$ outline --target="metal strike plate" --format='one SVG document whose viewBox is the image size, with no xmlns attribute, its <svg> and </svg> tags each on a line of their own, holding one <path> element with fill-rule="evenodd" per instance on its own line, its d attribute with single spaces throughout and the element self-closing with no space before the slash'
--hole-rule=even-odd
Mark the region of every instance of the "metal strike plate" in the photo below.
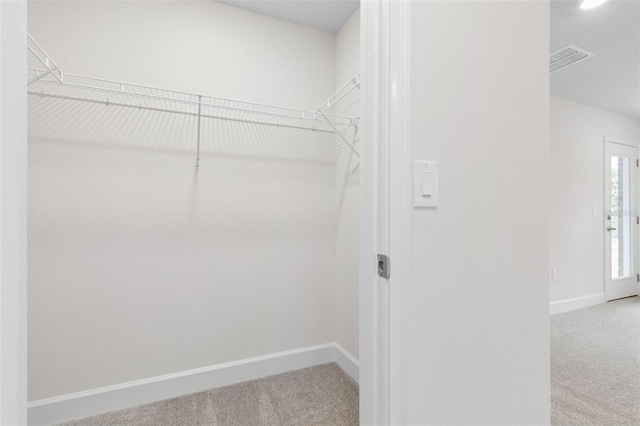
<svg viewBox="0 0 640 426">
<path fill-rule="evenodd" d="M 390 277 L 390 269 L 389 260 L 388 256 L 380 254 L 378 254 L 377 257 L 377 270 L 378 276 L 387 279 Z"/>
</svg>

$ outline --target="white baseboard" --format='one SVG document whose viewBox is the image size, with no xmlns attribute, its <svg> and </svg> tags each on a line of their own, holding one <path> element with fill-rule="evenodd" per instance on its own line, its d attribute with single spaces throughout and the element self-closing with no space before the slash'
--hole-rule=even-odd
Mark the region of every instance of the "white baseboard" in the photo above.
<svg viewBox="0 0 640 426">
<path fill-rule="evenodd" d="M 340 345 L 338 343 L 334 343 L 335 350 L 333 356 L 333 362 L 335 362 L 357 383 L 359 383 L 359 362 L 348 352 Z"/>
<path fill-rule="evenodd" d="M 49 425 L 73 420 L 193 393 L 300 369 L 328 363 L 335 362 L 357 382 L 358 378 L 358 361 L 335 342 L 321 345 L 282 352 L 206 367 L 85 391 L 31 402 L 27 404 L 29 425 Z"/>
<path fill-rule="evenodd" d="M 551 315 L 568 312 L 575 310 L 593 306 L 607 302 L 606 301 L 605 292 L 591 295 L 551 302 L 550 305 L 550 313 Z"/>
</svg>

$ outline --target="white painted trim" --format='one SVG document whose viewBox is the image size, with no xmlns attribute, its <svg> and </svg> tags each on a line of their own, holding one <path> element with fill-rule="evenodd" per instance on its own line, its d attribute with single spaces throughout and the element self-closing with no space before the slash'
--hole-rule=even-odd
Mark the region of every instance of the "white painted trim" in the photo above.
<svg viewBox="0 0 640 426">
<path fill-rule="evenodd" d="M 640 294 L 640 287 L 636 282 L 636 276 L 640 271 L 640 245 L 638 228 L 634 225 L 632 231 L 632 253 L 633 265 L 631 277 L 624 279 L 611 279 L 611 259 L 610 255 L 611 245 L 610 235 L 606 229 L 608 225 L 607 216 L 610 212 L 611 204 L 609 183 L 611 166 L 610 159 L 611 152 L 625 149 L 634 151 L 631 161 L 640 159 L 638 141 L 634 141 L 608 137 L 604 135 L 603 164 L 603 194 L 605 210 L 603 217 L 603 261 L 604 265 L 603 288 L 605 296 L 605 301 L 632 296 Z M 632 192 L 631 208 L 634 216 L 638 216 L 638 200 L 640 196 L 640 187 L 638 179 L 638 168 L 631 164 L 631 179 L 635 184 L 635 192 Z M 619 283 L 614 285 L 614 281 L 629 281 L 626 285 Z"/>
<path fill-rule="evenodd" d="M 388 248 L 384 240 L 387 234 L 388 222 L 386 215 L 388 172 L 385 162 L 386 135 L 388 131 L 388 76 L 386 39 L 388 32 L 387 21 L 389 3 L 379 0 L 361 1 L 361 140 L 361 178 L 362 186 L 360 208 L 360 272 L 359 276 L 360 324 L 359 336 L 360 372 L 360 423 L 366 425 L 388 425 L 389 393 L 388 331 L 386 327 L 388 316 L 388 281 L 377 277 L 377 253 L 388 254 Z M 391 258 L 390 271 L 394 274 L 394 262 Z"/>
<path fill-rule="evenodd" d="M 334 343 L 335 349 L 333 355 L 333 361 L 337 363 L 356 383 L 359 383 L 359 364 L 358 360 L 354 357 L 340 345 L 338 343 Z"/>
<path fill-rule="evenodd" d="M 631 147 L 636 148 L 640 146 L 640 142 L 636 141 L 628 140 L 619 138 L 609 137 L 605 135 L 604 140 L 605 140 L 605 144 L 608 142 Z"/>
<path fill-rule="evenodd" d="M 605 292 L 591 295 L 561 300 L 550 303 L 550 314 L 553 315 L 572 311 L 605 303 L 606 301 Z"/>
<path fill-rule="evenodd" d="M 358 362 L 336 342 L 282 352 L 159 376 L 85 391 L 31 402 L 27 405 L 30 425 L 49 425 L 73 420 L 202 391 L 318 365 L 335 362 L 357 382 L 358 378 Z"/>
<path fill-rule="evenodd" d="M 389 240 L 393 271 L 390 281 L 390 296 L 389 351 L 390 363 L 389 406 L 390 425 L 408 425 L 407 410 L 407 392 L 409 372 L 409 360 L 407 346 L 409 323 L 408 317 L 409 307 L 410 266 L 411 242 L 412 184 L 410 127 L 410 2 L 405 0 L 391 2 L 390 12 L 389 61 L 391 91 L 390 96 L 391 103 L 390 107 L 389 184 L 390 199 L 389 212 Z"/>
<path fill-rule="evenodd" d="M 409 1 L 368 0 L 361 2 L 361 68 L 362 120 L 361 124 L 363 144 L 361 175 L 363 186 L 361 203 L 360 284 L 360 423 L 370 425 L 405 424 L 407 368 L 406 356 L 407 306 L 409 275 L 410 208 L 409 199 L 410 187 L 409 108 Z M 377 277 L 377 253 L 389 255 L 390 259 L 390 276 L 389 280 Z"/>
<path fill-rule="evenodd" d="M 26 39 L 27 13 L 26 0 L 14 1 L 0 1 L 0 286 L 0 425 L 24 425 L 27 421 L 26 401 L 27 397 L 27 305 L 27 222 L 27 110 L 25 70 L 27 65 L 26 51 L 24 45 Z"/>
</svg>

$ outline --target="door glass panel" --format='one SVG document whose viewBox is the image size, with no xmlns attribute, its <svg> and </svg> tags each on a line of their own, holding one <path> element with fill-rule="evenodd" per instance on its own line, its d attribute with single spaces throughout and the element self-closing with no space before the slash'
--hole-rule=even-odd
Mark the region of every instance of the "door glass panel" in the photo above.
<svg viewBox="0 0 640 426">
<path fill-rule="evenodd" d="M 632 276 L 632 252 L 631 254 L 632 240 L 631 195 L 630 158 L 618 156 L 611 156 L 611 215 L 610 219 L 611 259 L 611 266 L 612 279 L 628 277 Z"/>
</svg>

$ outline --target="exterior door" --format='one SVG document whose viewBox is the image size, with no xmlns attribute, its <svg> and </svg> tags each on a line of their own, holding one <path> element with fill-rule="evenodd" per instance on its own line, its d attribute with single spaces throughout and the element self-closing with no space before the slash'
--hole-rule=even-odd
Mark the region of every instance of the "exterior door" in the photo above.
<svg viewBox="0 0 640 426">
<path fill-rule="evenodd" d="M 607 301 L 638 295 L 638 244 L 638 190 L 637 186 L 638 172 L 638 147 L 614 142 L 607 140 L 605 144 L 605 210 L 604 223 L 605 245 L 605 292 Z"/>
</svg>

